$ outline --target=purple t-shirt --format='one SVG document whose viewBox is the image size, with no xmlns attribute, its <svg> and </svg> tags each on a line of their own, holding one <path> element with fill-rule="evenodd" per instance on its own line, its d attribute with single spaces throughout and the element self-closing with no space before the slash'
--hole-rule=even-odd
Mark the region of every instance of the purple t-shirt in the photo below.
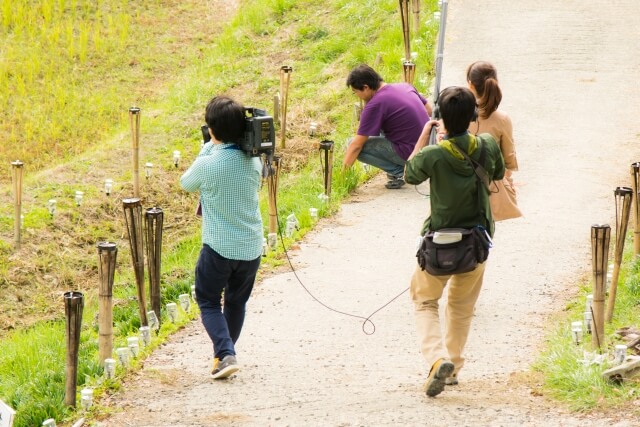
<svg viewBox="0 0 640 427">
<path fill-rule="evenodd" d="M 422 131 L 425 124 L 430 120 L 425 107 L 427 99 L 420 95 L 412 85 L 405 83 L 386 84 L 380 88 L 363 109 L 357 134 L 365 136 L 379 136 L 382 131 L 387 139 L 391 141 L 394 151 L 403 159 L 408 159 Z"/>
</svg>

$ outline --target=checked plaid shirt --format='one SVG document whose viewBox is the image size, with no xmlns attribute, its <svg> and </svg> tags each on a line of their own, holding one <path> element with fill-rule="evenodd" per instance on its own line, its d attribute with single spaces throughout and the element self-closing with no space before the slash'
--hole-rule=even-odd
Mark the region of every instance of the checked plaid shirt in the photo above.
<svg viewBox="0 0 640 427">
<path fill-rule="evenodd" d="M 259 158 L 250 156 L 241 150 L 234 144 L 215 144 L 208 142 L 203 147 L 197 158 L 181 178 L 181 187 L 188 192 L 200 191 L 200 199 L 202 207 L 202 242 L 227 259 L 248 261 L 258 258 L 262 252 L 263 228 L 259 205 L 259 191 L 261 183 L 261 162 Z"/>
</svg>

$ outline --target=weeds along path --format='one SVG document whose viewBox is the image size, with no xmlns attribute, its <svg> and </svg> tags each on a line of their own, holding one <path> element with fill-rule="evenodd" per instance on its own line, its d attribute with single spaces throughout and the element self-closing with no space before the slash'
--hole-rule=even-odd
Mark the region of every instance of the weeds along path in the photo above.
<svg viewBox="0 0 640 427">
<path fill-rule="evenodd" d="M 590 273 L 590 225 L 614 221 L 613 189 L 628 184 L 629 163 L 638 160 L 637 140 L 639 109 L 636 77 L 640 62 L 640 29 L 634 19 L 640 14 L 640 4 L 635 0 L 579 2 L 574 0 L 539 3 L 524 0 L 475 2 L 470 0 L 450 1 L 442 87 L 465 84 L 465 68 L 470 62 L 481 59 L 496 63 L 504 96 L 502 107 L 513 118 L 521 171 L 515 177 L 520 186 L 520 202 L 527 217 L 497 225 L 496 248 L 490 257 L 485 286 L 478 305 L 467 350 L 468 361 L 459 386 L 449 387 L 436 399 L 428 399 L 420 389 L 428 373 L 419 353 L 411 306 L 406 293 L 375 316 L 376 333 L 364 335 L 360 321 L 329 311 L 312 300 L 290 272 L 276 275 L 259 284 L 249 305 L 245 329 L 236 349 L 243 368 L 231 381 L 214 382 L 208 378 L 212 354 L 210 342 L 198 321 L 190 325 L 148 359 L 143 370 L 127 381 L 122 391 L 105 403 L 120 411 L 101 423 L 106 426 L 164 426 L 367 425 L 561 426 L 634 425 L 634 421 L 596 415 L 575 415 L 532 392 L 524 374 L 537 355 L 552 314 L 576 294 L 578 280 Z M 386 191 L 380 178 L 359 189 L 336 217 L 322 222 L 291 255 L 301 281 L 321 300 L 339 310 L 366 316 L 406 288 L 414 267 L 415 240 L 429 203 L 409 186 L 397 191 Z"/>
</svg>

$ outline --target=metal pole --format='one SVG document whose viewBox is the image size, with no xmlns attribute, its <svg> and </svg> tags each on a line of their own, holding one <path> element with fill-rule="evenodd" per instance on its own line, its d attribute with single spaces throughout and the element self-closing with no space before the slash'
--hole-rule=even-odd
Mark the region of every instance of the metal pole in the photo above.
<svg viewBox="0 0 640 427">
<path fill-rule="evenodd" d="M 14 228 L 15 248 L 19 249 L 21 245 L 21 230 L 22 226 L 21 213 L 22 186 L 23 168 L 24 163 L 18 160 L 11 163 L 12 167 L 13 179 L 14 205 L 15 216 Z"/>
<path fill-rule="evenodd" d="M 632 195 L 632 189 L 628 187 L 617 187 L 614 192 L 616 207 L 616 241 L 614 257 L 614 266 L 611 283 L 609 289 L 609 295 L 605 321 L 611 322 L 614 309 L 620 268 L 622 261 L 624 246 L 629 218 Z"/>
<path fill-rule="evenodd" d="M 161 257 L 163 222 L 163 210 L 156 207 L 146 209 L 145 215 L 146 233 L 146 244 L 147 260 L 149 275 L 149 291 L 151 308 L 155 313 L 159 323 L 161 318 L 161 298 L 160 285 Z"/>
<path fill-rule="evenodd" d="M 332 171 L 333 155 L 334 141 L 325 140 L 320 143 L 320 149 L 324 151 L 325 162 L 324 179 L 324 189 L 325 195 L 329 198 L 331 194 L 332 178 Z"/>
<path fill-rule="evenodd" d="M 286 144 L 286 121 L 287 117 L 288 95 L 290 79 L 292 71 L 292 67 L 288 66 L 282 66 L 280 70 L 281 86 L 281 97 L 280 102 L 281 112 L 280 116 L 281 120 L 281 148 L 285 148 Z"/>
<path fill-rule="evenodd" d="M 129 110 L 130 121 L 132 140 L 132 152 L 133 174 L 133 181 L 134 197 L 140 197 L 139 186 L 139 142 L 141 109 L 137 107 L 131 107 Z"/>
<path fill-rule="evenodd" d="M 606 276 L 610 235 L 611 230 L 609 224 L 599 225 L 595 224 L 591 228 L 592 258 L 593 282 L 593 297 L 592 306 L 593 316 L 592 345 L 594 349 L 601 350 L 604 346 L 604 334 L 605 294 Z"/>
<path fill-rule="evenodd" d="M 79 292 L 66 292 L 64 295 L 66 322 L 66 348 L 67 346 L 66 360 L 65 405 L 76 407 L 77 374 L 78 362 L 78 355 L 83 309 L 83 294 Z"/>
<path fill-rule="evenodd" d="M 136 280 L 141 326 L 148 326 L 144 285 L 144 265 L 143 242 L 141 204 L 140 199 L 137 198 L 123 199 L 124 216 L 127 228 L 131 252 L 132 261 Z"/>
<path fill-rule="evenodd" d="M 438 105 L 438 100 L 440 92 L 440 89 L 442 70 L 444 43 L 448 5 L 448 0 L 443 0 L 442 3 L 439 27 L 438 42 L 436 60 L 436 70 L 433 95 L 434 97 L 433 106 L 434 104 L 433 113 L 433 119 L 440 119 L 440 115 Z M 429 141 L 429 145 L 435 145 L 437 142 L 437 129 L 434 127 L 431 132 Z"/>
<path fill-rule="evenodd" d="M 97 246 L 98 250 L 100 283 L 99 292 L 99 364 L 104 367 L 104 361 L 112 357 L 113 349 L 113 315 L 112 296 L 117 254 L 117 248 L 115 243 L 107 242 L 99 242 Z"/>
<path fill-rule="evenodd" d="M 640 253 L 640 200 L 638 196 L 640 189 L 640 162 L 636 162 L 631 164 L 631 171 L 633 194 L 632 201 L 633 199 L 634 237 L 634 257 L 638 257 Z"/>
</svg>

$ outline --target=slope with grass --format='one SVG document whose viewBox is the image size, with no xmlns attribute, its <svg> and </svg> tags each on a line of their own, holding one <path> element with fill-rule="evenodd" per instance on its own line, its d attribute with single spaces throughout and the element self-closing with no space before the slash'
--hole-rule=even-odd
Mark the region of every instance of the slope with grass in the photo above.
<svg viewBox="0 0 640 427">
<path fill-rule="evenodd" d="M 281 225 L 288 214 L 296 213 L 302 225 L 297 237 L 313 226 L 308 211 L 323 190 L 318 141 L 328 138 L 336 143 L 334 164 L 340 164 L 340 150 L 352 129 L 353 99 L 343 83 L 349 68 L 360 62 L 374 63 L 388 81 L 401 80 L 402 33 L 396 2 L 378 0 L 369 2 L 272 0 L 263 2 L 210 2 L 163 0 L 132 3 L 122 0 L 30 0 L 26 2 L 2 1 L 0 75 L 0 137 L 5 142 L 0 149 L 0 160 L 6 164 L 18 158 L 25 163 L 22 199 L 23 229 L 20 248 L 14 248 L 12 174 L 0 175 L 0 377 L 13 379 L 0 381 L 0 398 L 20 411 L 17 425 L 35 425 L 51 415 L 60 418 L 71 415 L 60 400 L 64 382 L 61 333 L 64 329 L 62 294 L 71 289 L 85 294 L 79 385 L 93 384 L 100 369 L 96 363 L 98 261 L 95 247 L 99 241 L 114 241 L 119 249 L 114 291 L 115 340 L 121 342 L 139 327 L 135 286 L 122 210 L 122 200 L 132 196 L 131 137 L 128 108 L 135 105 L 141 108 L 140 164 L 153 163 L 153 175 L 140 181 L 143 207 L 160 206 L 165 212 L 161 282 L 163 304 L 190 290 L 193 264 L 199 247 L 199 223 L 193 214 L 196 198 L 179 190 L 178 178 L 199 150 L 203 107 L 212 95 L 226 92 L 245 104 L 272 110 L 273 96 L 280 90 L 279 70 L 282 65 L 293 66 L 287 121 L 287 147 L 277 148 L 282 160 L 278 205 Z M 418 71 L 416 86 L 425 93 L 429 84 L 434 36 L 437 29 L 432 21 L 414 38 Z M 368 175 L 358 168 L 347 173 L 334 173 L 331 202 L 320 206 L 321 217 L 336 211 L 339 202 Z M 282 262 L 277 252 L 266 257 L 262 275 Z M 110 196 L 104 194 L 102 185 L 107 177 L 116 181 Z M 170 155 L 175 149 L 182 152 L 182 162 L 176 168 Z M 161 338 L 179 327 L 164 321 Z M 435 0 L 422 5 L 425 18 L 431 16 Z M 73 197 L 77 190 L 85 192 L 82 204 L 77 207 Z M 58 200 L 55 215 L 49 215 L 47 200 Z M 308 136 L 309 122 L 319 123 L 315 137 Z M 267 225 L 266 187 L 261 207 Z"/>
</svg>

